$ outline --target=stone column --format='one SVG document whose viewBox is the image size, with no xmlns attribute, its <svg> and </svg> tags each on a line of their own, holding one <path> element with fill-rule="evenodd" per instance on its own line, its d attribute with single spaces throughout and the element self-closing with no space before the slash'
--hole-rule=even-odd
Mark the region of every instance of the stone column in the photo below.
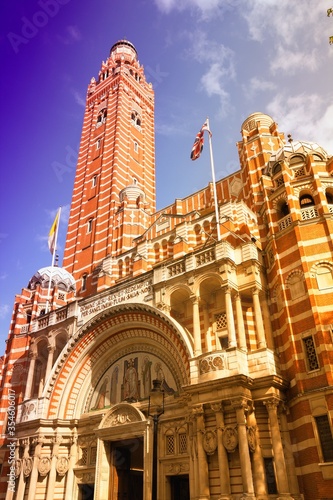
<svg viewBox="0 0 333 500">
<path fill-rule="evenodd" d="M 70 449 L 69 466 L 66 479 L 65 500 L 72 500 L 74 496 L 73 490 L 74 482 L 74 470 L 73 470 L 76 464 L 77 460 L 78 453 L 77 442 L 78 438 L 75 430 L 73 437 L 72 436 L 72 441 Z"/>
<path fill-rule="evenodd" d="M 259 296 L 259 289 L 257 288 L 252 289 L 253 295 L 253 300 L 255 320 L 255 324 L 257 336 L 258 348 L 264 348 L 266 347 L 266 343 L 264 327 Z"/>
<path fill-rule="evenodd" d="M 290 491 L 293 497 L 299 499 L 301 498 L 298 481 L 297 478 L 295 465 L 291 442 L 290 439 L 290 434 L 288 428 L 286 413 L 287 410 L 283 403 L 279 407 L 281 434 L 284 452 L 286 467 L 288 478 L 288 482 L 290 486 Z"/>
<path fill-rule="evenodd" d="M 212 350 L 212 342 L 210 325 L 209 316 L 209 303 L 205 302 L 204 303 L 203 309 L 204 317 L 204 328 L 205 334 L 206 352 L 211 352 Z"/>
<path fill-rule="evenodd" d="M 190 495 L 194 497 L 198 491 L 199 488 L 198 483 L 198 465 L 197 448 L 196 427 L 196 423 L 193 413 L 189 418 L 188 427 L 189 431 L 190 447 Z"/>
<path fill-rule="evenodd" d="M 33 440 L 33 444 L 36 444 L 34 450 L 32 470 L 30 475 L 29 488 L 28 493 L 27 500 L 35 500 L 36 493 L 36 489 L 38 477 L 38 467 L 41 451 L 44 441 L 44 437 L 40 436 L 38 438 L 34 438 Z"/>
<path fill-rule="evenodd" d="M 218 500 L 230 500 L 231 496 L 230 477 L 229 472 L 229 468 L 228 457 L 227 452 L 223 444 L 223 439 L 222 439 L 224 424 L 223 408 L 221 403 L 215 403 L 210 405 L 215 414 L 217 431 L 218 457 L 219 468 L 220 486 L 220 495 Z"/>
<path fill-rule="evenodd" d="M 204 417 L 204 413 L 203 406 L 201 405 L 193 409 L 196 417 L 197 442 L 198 456 L 198 490 L 195 496 L 198 500 L 209 500 L 210 498 L 208 467 L 207 456 L 203 444 L 203 436 L 205 429 Z"/>
<path fill-rule="evenodd" d="M 279 404 L 279 400 L 276 398 L 272 398 L 263 402 L 266 407 L 268 412 L 274 459 L 276 473 L 277 487 L 279 496 L 278 499 L 293 500 L 289 492 L 289 486 L 282 440 L 281 437 L 277 412 L 277 408 Z"/>
<path fill-rule="evenodd" d="M 228 336 L 228 346 L 231 347 L 235 347 L 237 346 L 236 335 L 234 318 L 232 306 L 231 293 L 231 288 L 227 287 L 225 291 L 226 316 L 227 320 Z"/>
<path fill-rule="evenodd" d="M 46 500 L 52 500 L 54 496 L 54 493 L 56 477 L 57 473 L 56 468 L 57 459 L 58 459 L 59 448 L 62 441 L 62 436 L 58 435 L 56 435 L 53 439 L 52 457 L 51 462 L 51 466 L 48 479 L 47 490 Z"/>
<path fill-rule="evenodd" d="M 199 307 L 199 297 L 195 296 L 192 296 L 191 299 L 192 299 L 193 307 L 193 324 L 194 346 L 194 356 L 202 355 L 201 338 L 200 320 Z"/>
<path fill-rule="evenodd" d="M 249 410 L 247 418 L 248 431 L 250 447 L 252 454 L 253 476 L 254 487 L 256 495 L 259 497 L 267 495 L 267 489 L 266 482 L 265 469 L 263 457 L 261 451 L 259 433 L 255 414 L 254 410 L 254 406 L 252 405 Z"/>
<path fill-rule="evenodd" d="M 45 381 L 46 381 L 51 371 L 53 365 L 53 361 L 54 353 L 56 348 L 55 345 L 53 345 L 49 343 L 47 349 L 48 347 L 48 356 L 46 369 L 45 376 Z"/>
<path fill-rule="evenodd" d="M 232 405 L 235 409 L 236 413 L 236 417 L 238 432 L 239 448 L 239 452 L 241 468 L 243 491 L 246 495 L 246 497 L 255 500 L 250 456 L 249 449 L 246 425 L 245 416 L 244 410 L 248 408 L 247 404 L 247 400 L 244 398 L 239 398 L 231 401 Z"/>
<path fill-rule="evenodd" d="M 274 340 L 271 322 L 271 317 L 268 304 L 268 295 L 266 292 L 266 295 L 263 300 L 262 303 L 263 316 L 265 320 L 266 327 L 266 331 L 267 345 L 270 349 L 274 350 Z"/>
<path fill-rule="evenodd" d="M 241 303 L 241 298 L 239 293 L 238 292 L 235 296 L 236 312 L 237 326 L 238 334 L 238 338 L 239 348 L 243 350 L 243 351 L 247 351 L 246 337 L 245 330 L 243 315 Z"/>
<path fill-rule="evenodd" d="M 32 386 L 34 379 L 35 366 L 37 357 L 37 350 L 35 349 L 31 349 L 30 347 L 29 358 L 30 356 L 30 361 L 27 380 L 26 385 L 24 400 L 30 399 L 32 394 Z"/>
<path fill-rule="evenodd" d="M 23 446 L 23 450 L 24 448 L 21 464 L 21 470 L 19 476 L 17 491 L 16 496 L 17 499 L 23 499 L 26 485 L 26 483 L 23 471 L 23 459 L 29 457 L 29 441 L 28 439 L 24 439 L 20 442 Z M 7 496 L 6 499 L 7 500 Z"/>
</svg>

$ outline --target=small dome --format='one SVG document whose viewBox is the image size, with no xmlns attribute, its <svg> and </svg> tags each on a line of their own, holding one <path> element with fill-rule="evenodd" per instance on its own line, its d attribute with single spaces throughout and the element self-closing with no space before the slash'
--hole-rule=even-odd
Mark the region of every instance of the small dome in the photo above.
<svg viewBox="0 0 333 500">
<path fill-rule="evenodd" d="M 143 190 L 136 184 L 138 183 L 133 183 L 120 191 L 119 196 L 120 202 L 123 202 L 125 198 L 126 199 L 130 202 L 135 202 L 140 196 L 143 200 L 145 198 L 145 194 Z"/>
<path fill-rule="evenodd" d="M 127 40 L 119 40 L 119 41 L 115 43 L 112 47 L 110 51 L 110 56 L 114 57 L 114 59 L 122 55 L 129 57 L 134 60 L 135 59 L 137 59 L 137 52 L 134 45 L 130 42 Z"/>
<path fill-rule="evenodd" d="M 271 156 L 270 161 L 271 163 L 272 161 L 276 162 L 280 160 L 287 159 L 291 156 L 298 154 L 306 155 L 316 153 L 324 159 L 328 158 L 327 152 L 320 146 L 317 143 L 313 142 L 296 141 L 292 141 L 283 146 L 279 151 Z"/>
<path fill-rule="evenodd" d="M 34 289 L 38 283 L 43 288 L 48 288 L 50 279 L 52 280 L 52 286 L 58 286 L 62 290 L 68 292 L 76 290 L 76 284 L 74 279 L 72 275 L 67 271 L 63 268 L 55 266 L 50 266 L 42 268 L 36 272 L 30 280 L 28 284 L 28 289 Z"/>
<path fill-rule="evenodd" d="M 256 128 L 257 121 L 261 123 L 259 124 L 268 128 L 274 123 L 274 120 L 268 115 L 260 112 L 256 112 L 249 115 L 249 116 L 243 123 L 241 127 L 241 131 L 245 130 L 249 132 L 255 128 Z"/>
</svg>

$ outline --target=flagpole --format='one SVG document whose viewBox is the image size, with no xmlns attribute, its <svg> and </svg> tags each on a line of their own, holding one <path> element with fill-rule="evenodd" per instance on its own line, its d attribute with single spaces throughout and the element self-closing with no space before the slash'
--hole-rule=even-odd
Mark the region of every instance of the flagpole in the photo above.
<svg viewBox="0 0 333 500">
<path fill-rule="evenodd" d="M 48 312 L 50 299 L 51 286 L 52 282 L 53 271 L 55 260 L 56 253 L 57 249 L 57 242 L 58 234 L 61 212 L 61 207 L 59 207 L 58 212 L 58 219 L 56 227 L 55 240 L 54 249 L 53 249 L 51 265 L 51 270 L 48 288 L 47 298 L 46 305 L 45 314 L 49 313 Z"/>
<path fill-rule="evenodd" d="M 212 144 L 212 135 L 210 131 L 209 122 L 208 116 L 206 121 L 207 125 L 209 138 L 210 158 L 212 174 L 213 190 L 214 197 L 215 213 L 217 228 L 217 238 L 219 242 L 221 239 L 220 227 L 219 216 L 219 211 L 217 199 L 216 185 L 215 176 L 214 162 Z"/>
</svg>

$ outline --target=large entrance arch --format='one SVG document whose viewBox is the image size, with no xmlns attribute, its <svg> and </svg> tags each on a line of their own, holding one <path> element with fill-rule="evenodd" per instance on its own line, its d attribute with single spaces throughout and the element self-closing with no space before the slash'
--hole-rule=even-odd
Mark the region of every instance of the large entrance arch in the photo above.
<svg viewBox="0 0 333 500">
<path fill-rule="evenodd" d="M 109 407 L 122 401 L 135 402 L 147 399 L 152 379 L 160 377 L 172 393 L 179 393 L 183 385 L 189 384 L 190 376 L 190 366 L 189 361 L 193 354 L 193 342 L 191 336 L 174 320 L 155 308 L 141 304 L 131 304 L 111 308 L 97 315 L 84 325 L 70 341 L 67 347 L 60 356 L 48 388 L 50 399 L 47 417 L 68 419 L 79 418 L 83 413 Z M 126 390 L 126 374 L 131 368 L 135 369 L 138 379 L 138 387 L 136 392 Z M 152 371 L 147 378 L 147 366 Z M 114 390 L 115 380 L 118 386 Z"/>
</svg>

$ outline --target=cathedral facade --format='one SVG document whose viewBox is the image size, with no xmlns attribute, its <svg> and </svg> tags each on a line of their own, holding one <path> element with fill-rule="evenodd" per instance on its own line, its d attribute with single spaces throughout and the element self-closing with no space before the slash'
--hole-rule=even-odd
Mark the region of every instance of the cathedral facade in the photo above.
<svg viewBox="0 0 333 500">
<path fill-rule="evenodd" d="M 333 160 L 319 144 L 285 139 L 272 117 L 256 111 L 243 122 L 238 146 L 240 170 L 156 212 L 154 138 L 154 94 L 132 44 L 124 39 L 112 45 L 109 58 L 89 84 L 63 264 L 39 269 L 16 297 L 2 368 L 0 392 L 1 462 L 0 500 L 117 500 L 239 500 L 244 499 L 333 500 L 333 345 Z"/>
</svg>

